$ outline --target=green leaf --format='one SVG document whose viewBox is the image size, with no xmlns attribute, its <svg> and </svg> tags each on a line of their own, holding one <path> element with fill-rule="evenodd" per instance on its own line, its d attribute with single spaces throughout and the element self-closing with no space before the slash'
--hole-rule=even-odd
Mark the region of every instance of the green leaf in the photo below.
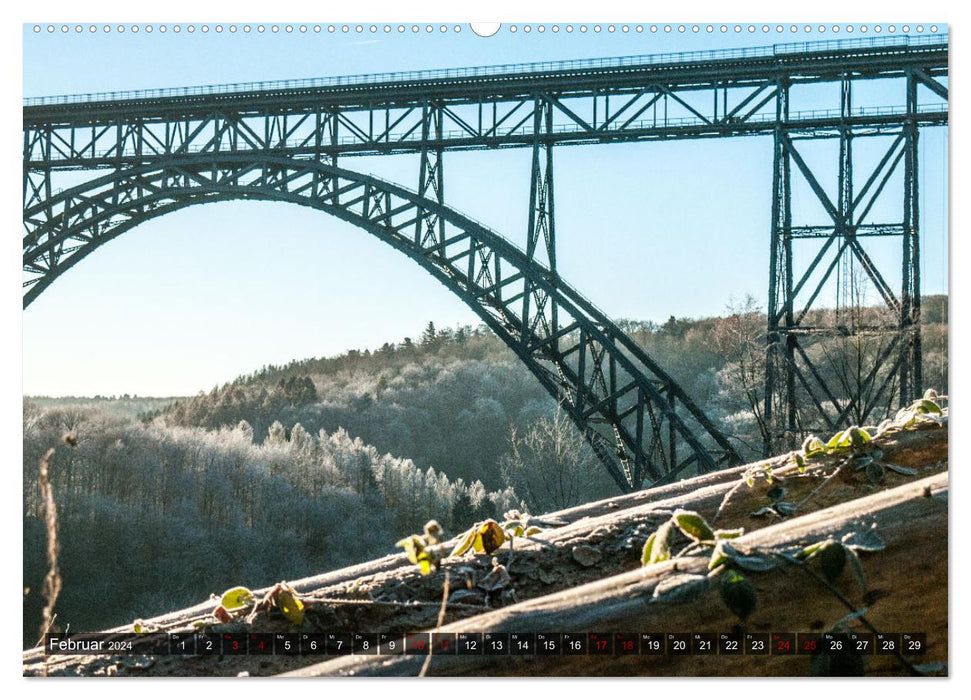
<svg viewBox="0 0 971 700">
<path fill-rule="evenodd" d="M 715 535 L 705 519 L 694 511 L 676 510 L 672 517 L 673 521 L 680 530 L 687 536 L 695 541 L 704 542 L 711 542 L 715 540 Z"/>
<path fill-rule="evenodd" d="M 641 561 L 643 567 L 655 562 L 652 561 L 653 557 L 653 550 L 654 544 L 657 538 L 657 531 L 654 531 L 648 538 L 643 547 Z"/>
<path fill-rule="evenodd" d="M 524 535 L 525 531 L 520 521 L 509 521 L 502 525 L 502 529 L 507 532 L 511 536 L 516 537 L 520 537 Z"/>
<path fill-rule="evenodd" d="M 808 563 L 812 563 L 830 583 L 834 583 L 840 576 L 845 568 L 847 556 L 846 549 L 843 544 L 832 539 L 828 539 L 820 544 L 806 559 Z"/>
<path fill-rule="evenodd" d="M 237 587 L 228 590 L 223 593 L 220 600 L 220 605 L 228 611 L 237 610 L 251 604 L 254 600 L 254 595 L 250 590 L 244 587 Z"/>
<path fill-rule="evenodd" d="M 865 473 L 868 479 L 872 484 L 877 485 L 883 480 L 885 473 L 884 467 L 879 462 L 873 462 L 866 467 Z"/>
<path fill-rule="evenodd" d="M 871 435 L 864 429 L 857 426 L 852 426 L 847 431 L 851 445 L 857 449 L 861 448 L 872 441 Z"/>
<path fill-rule="evenodd" d="M 792 462 L 798 469 L 799 473 L 805 473 L 807 467 L 806 460 L 802 453 L 798 452 L 792 452 Z"/>
<path fill-rule="evenodd" d="M 527 528 L 525 532 L 525 537 L 530 537 L 540 533 L 543 531 L 543 528 L 533 525 Z"/>
<path fill-rule="evenodd" d="M 422 537 L 414 534 L 397 542 L 395 546 L 402 547 L 407 555 L 410 562 L 418 565 L 421 555 L 425 553 L 425 543 Z"/>
<path fill-rule="evenodd" d="M 648 538 L 642 557 L 642 563 L 646 566 L 669 560 L 671 555 L 669 544 L 670 535 L 672 530 L 672 521 L 667 521 L 659 527 L 659 529 Z"/>
<path fill-rule="evenodd" d="M 721 565 L 730 563 L 742 569 L 755 572 L 761 572 L 770 570 L 778 566 L 778 560 L 770 554 L 748 553 L 742 553 L 729 543 L 724 541 L 719 541 L 713 553 L 708 566 L 709 572 Z"/>
<path fill-rule="evenodd" d="M 821 440 L 815 435 L 809 435 L 804 441 L 802 445 L 802 452 L 806 458 L 810 458 L 814 456 L 825 452 L 825 446 Z"/>
<path fill-rule="evenodd" d="M 833 452 L 838 450 L 843 444 L 845 433 L 845 432 L 839 432 L 832 436 L 825 446 L 827 452 Z M 845 444 L 847 446 L 850 444 L 847 436 Z"/>
<path fill-rule="evenodd" d="M 768 490 L 767 497 L 773 502 L 781 501 L 785 497 L 787 490 L 784 486 L 778 485 Z"/>
<path fill-rule="evenodd" d="M 854 532 L 848 533 L 841 538 L 842 543 L 847 547 L 851 548 L 857 551 L 874 552 L 883 550 L 886 546 L 884 542 L 875 529 L 872 528 L 861 532 Z"/>
<path fill-rule="evenodd" d="M 717 529 L 713 532 L 716 540 L 734 539 L 744 535 L 744 528 L 736 528 L 734 529 Z"/>
<path fill-rule="evenodd" d="M 921 414 L 935 414 L 940 415 L 942 411 L 939 405 L 932 400 L 928 399 L 921 399 L 917 406 L 917 412 Z"/>
<path fill-rule="evenodd" d="M 707 567 L 710 572 L 719 566 L 733 560 L 733 553 L 736 551 L 726 541 L 719 541 L 714 548 Z"/>
<path fill-rule="evenodd" d="M 799 560 L 806 560 L 823 547 L 826 543 L 826 541 L 821 541 L 806 547 L 794 556 Z"/>
<path fill-rule="evenodd" d="M 731 612 L 744 621 L 754 612 L 758 603 L 757 593 L 753 585 L 742 575 L 733 569 L 729 569 L 721 578 L 720 589 L 722 600 Z"/>
</svg>

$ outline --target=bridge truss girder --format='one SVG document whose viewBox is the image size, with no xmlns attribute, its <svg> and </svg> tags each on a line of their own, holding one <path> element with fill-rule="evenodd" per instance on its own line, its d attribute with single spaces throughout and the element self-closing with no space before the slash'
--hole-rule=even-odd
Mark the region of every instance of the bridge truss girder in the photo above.
<svg viewBox="0 0 971 700">
<path fill-rule="evenodd" d="M 920 118 L 917 107 L 917 88 L 920 83 L 947 100 L 947 89 L 920 70 L 906 72 L 906 114 L 894 130 L 879 133 L 888 144 L 874 167 L 866 172 L 863 186 L 855 192 L 853 140 L 877 134 L 852 125 L 852 79 L 846 75 L 840 86 L 841 114 L 846 118 L 836 129 L 808 132 L 787 122 L 789 83 L 780 78 L 774 139 L 773 193 L 764 416 L 769 429 L 764 446 L 765 454 L 795 447 L 807 433 L 837 430 L 851 423 L 861 425 L 878 420 L 895 406 L 910 403 L 923 391 L 921 365 L 918 135 Z M 839 139 L 839 162 L 835 203 L 796 144 L 823 138 Z M 863 243 L 879 237 L 900 239 L 901 286 L 897 294 Z M 793 184 L 798 177 L 831 220 L 821 225 L 794 225 L 792 204 Z M 875 222 L 869 220 L 877 202 L 891 196 L 894 188 L 886 186 L 902 173 L 902 220 Z M 794 242 L 813 241 L 817 247 L 804 270 L 798 271 Z M 819 299 L 825 285 L 836 283 L 836 311 L 828 315 L 820 310 Z M 883 313 L 861 308 L 859 287 L 873 285 Z M 856 368 L 841 355 L 847 346 L 857 357 Z"/>
<path fill-rule="evenodd" d="M 94 168 L 123 167 L 189 154 L 247 152 L 327 159 L 351 155 L 372 155 L 533 146 L 538 136 L 550 145 L 589 144 L 676 138 L 698 138 L 772 134 L 776 126 L 774 111 L 779 75 L 799 85 L 835 82 L 845 73 L 860 79 L 897 79 L 907 72 L 946 102 L 946 89 L 938 80 L 947 74 L 947 42 L 889 47 L 692 62 L 682 65 L 652 64 L 573 70 L 534 75 L 495 75 L 467 80 L 237 93 L 28 106 L 24 112 L 24 167 Z M 866 109 L 846 115 L 820 109 L 788 113 L 789 127 L 831 129 L 847 122 L 859 127 L 892 128 L 901 121 L 900 111 Z M 946 123 L 946 106 L 921 105 L 921 123 Z"/>
<path fill-rule="evenodd" d="M 641 488 L 646 477 L 657 483 L 678 477 L 688 469 L 703 473 L 740 459 L 728 442 L 676 383 L 604 315 L 548 269 L 497 234 L 432 199 L 378 179 L 309 160 L 239 155 L 218 158 L 195 156 L 117 171 L 60 193 L 25 210 L 24 267 L 32 277 L 26 281 L 25 307 L 59 276 L 96 249 L 139 223 L 194 204 L 235 199 L 285 201 L 320 209 L 364 229 L 412 258 L 466 302 L 501 339 L 508 344 L 564 409 L 586 437 L 616 483 L 624 492 Z M 431 212 L 441 224 L 443 237 L 415 236 L 416 224 Z"/>
</svg>

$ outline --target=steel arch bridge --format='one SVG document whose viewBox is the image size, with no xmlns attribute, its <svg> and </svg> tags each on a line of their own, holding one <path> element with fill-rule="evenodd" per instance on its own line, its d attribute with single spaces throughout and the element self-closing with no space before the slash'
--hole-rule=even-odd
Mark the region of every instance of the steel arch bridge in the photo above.
<svg viewBox="0 0 971 700">
<path fill-rule="evenodd" d="M 901 402 L 920 388 L 920 362 L 916 144 L 920 126 L 947 124 L 947 107 L 918 100 L 918 87 L 946 101 L 947 42 L 939 36 L 791 45 L 754 49 L 257 84 L 32 99 L 24 106 L 24 308 L 61 275 L 99 247 L 142 222 L 191 205 L 235 199 L 283 201 L 316 208 L 362 228 L 410 257 L 469 305 L 518 356 L 573 419 L 622 491 L 676 478 L 690 468 L 703 473 L 741 460 L 727 439 L 659 364 L 557 274 L 553 199 L 554 145 L 766 134 L 775 139 L 766 412 L 787 437 L 806 427 L 796 418 L 797 380 L 818 409 L 818 420 L 829 427 L 872 410 L 890 379 L 899 375 Z M 833 329 L 810 329 L 795 312 L 798 296 L 816 268 L 825 270 L 805 308 L 810 309 L 833 266 L 820 265 L 831 248 L 861 260 L 898 320 L 880 331 L 891 336 L 890 348 L 859 395 L 836 396 L 801 349 L 804 335 Z M 444 194 L 444 151 L 526 146 L 533 150 L 525 250 L 446 205 Z M 339 156 L 419 153 L 418 191 L 336 166 Z M 838 138 L 840 146 L 839 199 L 833 204 L 793 143 L 802 138 Z M 902 296 L 897 299 L 859 242 L 865 236 L 899 236 L 904 241 Z M 875 78 L 903 80 L 907 89 L 905 106 L 866 111 L 852 107 L 851 84 Z M 833 221 L 807 226 L 791 225 L 791 164 L 804 176 Z M 851 138 L 890 135 L 892 144 L 859 193 L 853 193 Z M 864 219 L 902 159 L 905 163 L 903 222 L 876 224 Z M 838 110 L 789 111 L 789 91 L 796 84 L 838 82 L 842 97 Z M 822 246 L 802 278 L 793 282 L 792 242 L 797 239 L 819 240 Z M 84 183 L 57 189 L 58 177 L 73 170 L 93 171 Z"/>
</svg>

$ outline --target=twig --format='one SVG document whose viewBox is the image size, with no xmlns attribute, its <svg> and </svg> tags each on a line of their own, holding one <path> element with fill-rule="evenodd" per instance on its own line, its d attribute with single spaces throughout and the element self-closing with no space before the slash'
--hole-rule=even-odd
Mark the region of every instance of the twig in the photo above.
<svg viewBox="0 0 971 700">
<path fill-rule="evenodd" d="M 38 644 L 42 643 L 46 635 L 53 625 L 55 617 L 53 610 L 60 592 L 62 583 L 59 571 L 58 562 L 59 545 L 57 533 L 57 511 L 49 476 L 50 459 L 55 454 L 55 448 L 51 447 L 39 462 L 39 484 L 44 511 L 47 535 L 47 558 L 49 567 L 43 583 L 43 592 L 46 602 L 42 612 L 42 623 L 40 629 L 40 637 Z M 46 676 L 46 664 L 44 674 Z"/>
<path fill-rule="evenodd" d="M 850 459 L 846 459 L 842 460 L 832 473 L 825 477 L 823 481 L 795 506 L 795 510 L 797 511 L 814 496 L 819 492 L 839 474 L 843 468 L 845 466 L 849 463 Z"/>
<path fill-rule="evenodd" d="M 716 522 L 726 507 L 730 499 L 742 486 L 746 484 L 744 477 L 743 477 L 728 491 L 722 501 L 711 520 L 712 524 Z"/>
<path fill-rule="evenodd" d="M 439 613 L 436 626 L 436 631 L 442 627 L 444 621 L 448 599 L 450 585 L 449 570 L 445 568 L 445 576 L 443 586 L 443 594 Z M 431 662 L 434 646 L 433 644 L 429 644 L 429 651 L 418 677 L 425 677 Z"/>
<path fill-rule="evenodd" d="M 330 605 L 356 605 L 379 606 L 406 607 L 416 607 L 439 606 L 438 602 L 418 601 L 407 602 L 402 601 L 368 600 L 362 600 L 331 598 L 320 598 L 309 596 L 301 596 L 301 600 L 306 603 L 310 603 Z M 467 603 L 452 603 L 450 607 L 457 608 L 463 608 L 481 610 L 489 606 Z"/>
<path fill-rule="evenodd" d="M 804 563 L 789 555 L 771 551 L 757 550 L 761 553 L 775 556 L 784 562 L 801 570 L 826 588 L 832 594 L 852 613 L 859 613 L 858 608 L 824 577 L 819 574 Z M 896 650 L 895 655 L 900 663 L 914 676 L 924 676 L 921 672 L 917 670 L 911 662 L 905 658 L 900 650 Z M 880 634 L 877 629 L 864 615 L 860 614 L 856 618 L 875 635 Z"/>
</svg>

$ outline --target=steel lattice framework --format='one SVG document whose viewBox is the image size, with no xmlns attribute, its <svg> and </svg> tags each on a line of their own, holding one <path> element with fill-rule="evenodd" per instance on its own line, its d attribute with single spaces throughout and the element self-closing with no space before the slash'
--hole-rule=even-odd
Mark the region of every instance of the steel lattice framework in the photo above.
<svg viewBox="0 0 971 700">
<path fill-rule="evenodd" d="M 384 181 L 310 160 L 239 154 L 216 157 L 199 155 L 121 170 L 63 192 L 27 210 L 33 259 L 40 259 L 78 235 L 78 226 L 85 228 L 86 241 L 63 261 L 62 273 L 104 243 L 144 221 L 195 204 L 233 199 L 286 201 L 319 209 L 364 229 L 412 258 L 472 307 L 498 336 L 512 347 L 549 392 L 556 397 L 585 434 L 619 486 L 631 490 L 648 476 L 655 480 L 674 477 L 692 464 L 705 471 L 738 456 L 718 430 L 660 367 L 587 300 L 498 234 L 429 198 Z M 58 214 L 50 220 L 43 215 L 49 207 Z M 428 221 L 436 223 L 429 236 Z M 698 435 L 709 436 L 704 445 Z"/>
<path fill-rule="evenodd" d="M 758 135 L 772 136 L 775 144 L 765 415 L 774 428 L 773 440 L 784 441 L 817 424 L 833 426 L 872 412 L 893 376 L 901 402 L 920 389 L 920 302 L 916 147 L 919 128 L 947 124 L 947 37 L 933 36 L 784 45 L 767 48 L 195 88 L 28 99 L 24 107 L 24 307 L 91 251 L 143 221 L 192 204 L 233 199 L 281 200 L 314 207 L 361 227 L 410 256 L 466 302 L 517 354 L 568 412 L 623 490 L 676 477 L 689 467 L 703 472 L 739 460 L 727 439 L 658 364 L 557 275 L 552 151 L 559 145 Z M 825 256 L 855 256 L 895 316 L 893 325 L 863 329 L 891 339 L 869 378 L 847 396 L 832 389 L 805 350 L 808 336 L 848 332 L 838 321 L 823 328 L 810 312 L 834 266 Z M 507 148 L 532 148 L 525 250 L 445 205 L 444 151 Z M 339 157 L 416 152 L 419 161 L 416 191 L 337 167 Z M 840 143 L 839 197 L 832 201 L 796 145 L 802 139 L 835 139 Z M 903 281 L 899 298 L 861 245 L 866 236 L 901 236 Z M 865 135 L 890 139 L 892 145 L 859 192 L 854 192 L 852 141 Z M 852 84 L 874 79 L 905 82 L 907 96 L 902 106 L 853 106 Z M 866 218 L 902 160 L 905 213 L 901 221 L 873 223 Z M 792 225 L 793 166 L 821 203 L 830 220 Z M 790 110 L 794 87 L 839 84 L 839 109 Z M 796 269 L 793 240 L 821 242 L 807 272 Z M 807 395 L 814 417 L 795 409 Z M 83 185 L 72 171 L 92 171 Z M 73 186 L 58 187 L 67 172 Z M 918 88 L 937 101 L 919 100 Z"/>
</svg>

